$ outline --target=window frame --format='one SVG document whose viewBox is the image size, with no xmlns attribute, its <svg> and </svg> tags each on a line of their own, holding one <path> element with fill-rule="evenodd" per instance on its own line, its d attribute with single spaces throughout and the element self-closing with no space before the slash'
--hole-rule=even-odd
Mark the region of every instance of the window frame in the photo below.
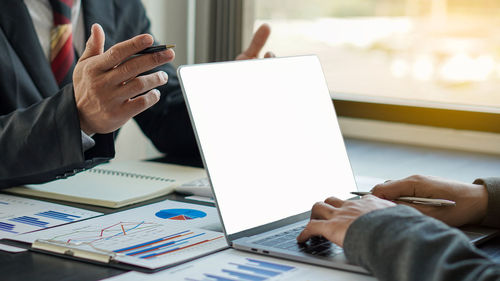
<svg viewBox="0 0 500 281">
<path fill-rule="evenodd" d="M 356 95 L 338 94 L 332 94 L 332 99 L 338 116 L 362 119 L 392 122 L 443 128 L 493 133 L 500 133 L 500 109 L 496 108 L 492 108 L 454 105 L 441 103 L 427 103 L 410 100 L 394 99 L 387 98 Z"/>
</svg>

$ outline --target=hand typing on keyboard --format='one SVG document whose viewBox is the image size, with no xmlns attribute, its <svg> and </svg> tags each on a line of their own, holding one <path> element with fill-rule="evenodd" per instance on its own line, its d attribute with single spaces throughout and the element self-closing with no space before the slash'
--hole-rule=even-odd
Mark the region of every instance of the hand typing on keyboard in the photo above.
<svg viewBox="0 0 500 281">
<path fill-rule="evenodd" d="M 362 215 L 375 210 L 396 206 L 393 202 L 381 199 L 371 195 L 365 195 L 362 199 L 353 201 L 344 201 L 334 197 L 329 197 L 323 202 L 318 202 L 313 206 L 311 214 L 311 219 L 304 230 L 298 235 L 297 240 L 300 244 L 309 240 L 314 241 L 314 237 L 321 236 L 342 247 L 345 235 L 352 222 Z"/>
<path fill-rule="evenodd" d="M 325 238 L 321 237 L 312 237 L 309 241 L 302 243 L 298 243 L 296 239 L 297 235 L 306 227 L 304 226 L 300 226 L 296 228 L 290 229 L 285 231 L 262 239 L 254 242 L 254 243 L 265 246 L 272 246 L 272 247 L 290 251 L 294 251 L 303 252 L 309 254 L 321 256 L 333 256 L 343 252 L 342 248 L 338 247 L 339 246 L 333 244 Z"/>
</svg>

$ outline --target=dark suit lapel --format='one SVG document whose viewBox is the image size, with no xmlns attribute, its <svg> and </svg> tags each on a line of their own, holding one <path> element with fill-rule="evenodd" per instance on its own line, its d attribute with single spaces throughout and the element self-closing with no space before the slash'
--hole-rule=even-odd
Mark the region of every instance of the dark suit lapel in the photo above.
<svg viewBox="0 0 500 281">
<path fill-rule="evenodd" d="M 2 0 L 2 9 L 0 9 L 0 26 L 3 30 L 9 42 L 22 62 L 41 95 L 44 97 L 48 97 L 56 93 L 59 89 L 51 70 L 50 65 L 41 47 L 29 13 L 22 0 Z"/>
<path fill-rule="evenodd" d="M 85 32 L 88 38 L 90 35 L 91 26 L 95 23 L 99 23 L 103 28 L 105 34 L 115 34 L 115 14 L 114 5 L 113 1 L 109 0 L 82 0 L 82 9 L 84 17 L 85 27 Z M 105 42 L 105 50 L 117 43 L 112 40 L 111 36 L 107 36 Z"/>
<path fill-rule="evenodd" d="M 42 97 L 49 97 L 60 90 L 53 75 L 48 61 L 44 53 L 40 44 L 30 16 L 28 11 L 22 0 L 2 0 L 2 9 L 0 9 L 0 28 L 2 28 L 9 42 L 22 62 Z M 86 38 L 90 35 L 90 28 L 93 23 L 100 23 L 106 34 L 115 34 L 113 1 L 107 0 L 82 0 L 82 11 L 84 15 Z M 116 43 L 108 36 L 105 43 L 105 50 Z"/>
</svg>

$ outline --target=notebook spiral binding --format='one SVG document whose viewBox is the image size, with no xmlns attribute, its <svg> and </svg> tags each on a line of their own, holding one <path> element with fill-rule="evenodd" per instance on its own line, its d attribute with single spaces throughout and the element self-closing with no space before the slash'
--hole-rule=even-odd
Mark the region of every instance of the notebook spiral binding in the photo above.
<svg viewBox="0 0 500 281">
<path fill-rule="evenodd" d="M 93 168 L 88 170 L 88 172 L 99 174 L 115 176 L 126 177 L 140 179 L 157 181 L 170 182 L 175 182 L 175 180 L 173 179 L 161 177 L 153 176 L 128 172 L 118 171 L 106 169 L 98 168 Z"/>
</svg>

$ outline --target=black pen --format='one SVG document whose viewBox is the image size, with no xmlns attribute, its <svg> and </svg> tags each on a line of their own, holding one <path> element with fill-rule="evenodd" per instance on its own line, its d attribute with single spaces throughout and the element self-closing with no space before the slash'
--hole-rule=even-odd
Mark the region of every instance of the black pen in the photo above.
<svg viewBox="0 0 500 281">
<path fill-rule="evenodd" d="M 152 53 L 159 52 L 175 47 L 175 44 L 169 44 L 167 45 L 161 45 L 151 46 L 140 51 L 135 54 L 137 55 L 148 54 Z"/>
<path fill-rule="evenodd" d="M 394 200 L 395 201 L 399 201 L 416 204 L 432 206 L 441 207 L 452 206 L 456 206 L 456 202 L 450 200 L 440 199 L 427 198 L 417 197 L 400 197 Z M 367 195 L 372 193 L 370 192 L 351 192 L 351 194 L 362 196 Z"/>
</svg>

